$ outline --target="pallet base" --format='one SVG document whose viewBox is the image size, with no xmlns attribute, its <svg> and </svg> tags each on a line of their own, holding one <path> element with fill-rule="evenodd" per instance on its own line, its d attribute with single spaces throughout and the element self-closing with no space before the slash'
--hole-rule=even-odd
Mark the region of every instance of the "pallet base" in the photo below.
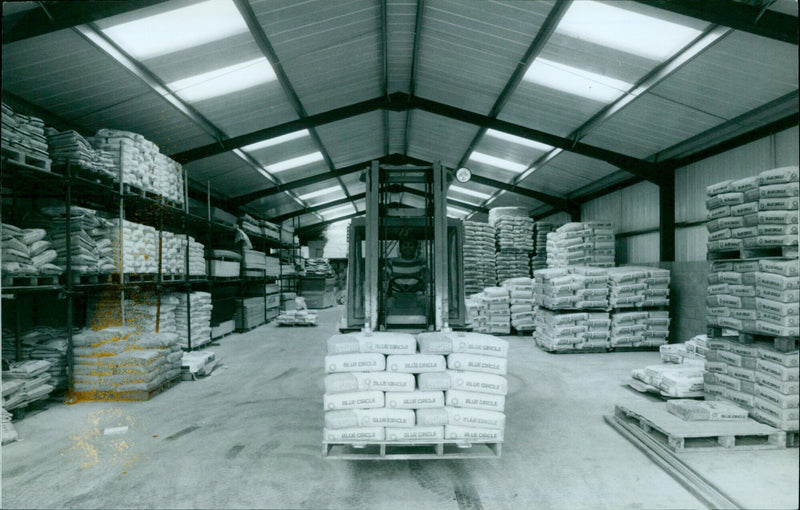
<svg viewBox="0 0 800 510">
<path fill-rule="evenodd" d="M 2 277 L 2 287 L 6 289 L 16 287 L 30 287 L 53 286 L 59 284 L 59 276 L 19 276 L 7 275 Z"/>
<path fill-rule="evenodd" d="M 106 391 L 84 392 L 76 392 L 72 394 L 73 399 L 87 401 L 147 401 L 162 393 L 181 381 L 181 374 L 172 379 L 163 383 L 157 387 L 147 391 L 132 391 L 124 392 Z"/>
<path fill-rule="evenodd" d="M 736 341 L 743 344 L 753 344 L 757 342 L 762 343 L 766 342 L 771 343 L 774 348 L 781 352 L 789 352 L 798 350 L 798 344 L 800 341 L 800 337 L 772 336 L 757 332 L 737 331 L 735 336 L 728 335 L 724 335 L 724 331 L 733 331 L 715 326 L 708 326 L 706 335 L 710 338 L 723 338 Z"/>
<path fill-rule="evenodd" d="M 2 152 L 2 157 L 19 165 L 43 171 L 51 171 L 51 159 L 38 155 L 28 153 L 14 147 L 4 145 L 1 150 Z"/>
<path fill-rule="evenodd" d="M 722 260 L 744 260 L 770 258 L 784 258 L 797 257 L 798 251 L 798 246 L 776 246 L 772 247 L 752 248 L 745 248 L 738 250 L 716 251 L 708 252 L 707 256 L 707 260 L 711 261 Z"/>
<path fill-rule="evenodd" d="M 546 352 L 553 354 L 588 354 L 607 353 L 609 349 L 600 347 L 595 347 L 583 349 L 578 348 L 552 349 L 541 345 L 537 345 L 540 349 Z"/>
<path fill-rule="evenodd" d="M 687 422 L 667 411 L 665 403 L 640 402 L 642 403 L 619 405 L 615 406 L 615 416 L 618 420 L 638 426 L 652 438 L 662 443 L 672 451 L 680 453 L 690 451 L 760 450 L 771 449 L 781 449 L 786 447 L 786 432 L 749 420 L 734 422 L 712 421 L 701 422 L 697 421 Z"/>
<path fill-rule="evenodd" d="M 382 442 L 356 443 L 323 442 L 322 449 L 322 457 L 328 459 L 361 460 L 402 460 L 437 459 L 497 458 L 501 456 L 502 443 L 472 443 L 460 441 L 418 442 L 398 442 L 380 441 Z"/>
</svg>

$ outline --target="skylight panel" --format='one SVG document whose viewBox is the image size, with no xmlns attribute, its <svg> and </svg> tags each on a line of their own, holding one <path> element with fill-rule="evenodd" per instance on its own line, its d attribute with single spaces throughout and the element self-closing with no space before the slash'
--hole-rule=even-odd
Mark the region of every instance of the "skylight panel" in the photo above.
<svg viewBox="0 0 800 510">
<path fill-rule="evenodd" d="M 526 165 L 521 164 L 509 161 L 493 156 L 479 152 L 473 151 L 469 159 L 475 161 L 513 172 L 518 173 L 522 172 L 527 168 Z"/>
<path fill-rule="evenodd" d="M 324 217 L 327 218 L 338 217 L 353 212 L 353 204 L 347 204 L 342 206 L 341 206 L 322 211 L 318 212 Z"/>
<path fill-rule="evenodd" d="M 169 89 L 187 102 L 193 102 L 220 96 L 239 91 L 261 84 L 276 80 L 277 78 L 270 64 L 263 56 L 256 59 L 218 69 L 183 79 L 167 84 Z"/>
<path fill-rule="evenodd" d="M 319 152 L 315 152 L 313 153 L 297 157 L 270 165 L 268 165 L 264 168 L 271 173 L 276 173 L 298 167 L 318 161 L 323 160 L 323 155 Z"/>
<path fill-rule="evenodd" d="M 491 195 L 481 192 L 470 189 L 452 185 L 449 188 L 449 190 L 454 192 L 476 197 L 480 199 L 488 199 Z"/>
<path fill-rule="evenodd" d="M 273 138 L 254 143 L 240 148 L 245 151 L 251 152 L 265 148 L 281 144 L 283 143 L 310 135 L 309 131 L 304 129 L 296 132 L 290 133 Z"/>
<path fill-rule="evenodd" d="M 632 84 L 620 80 L 597 74 L 584 70 L 541 58 L 537 58 L 530 67 L 524 76 L 525 80 L 550 88 L 562 91 L 571 94 L 606 103 L 610 103 L 632 88 Z"/>
<path fill-rule="evenodd" d="M 556 32 L 572 37 L 632 54 L 659 61 L 666 60 L 697 37 L 702 32 L 693 28 L 631 11 L 603 2 L 583 0 L 573 2 L 557 27 Z"/>
<path fill-rule="evenodd" d="M 499 139 L 536 149 L 542 151 L 547 151 L 553 149 L 553 147 L 545 144 L 503 132 L 487 128 L 486 135 Z"/>
<path fill-rule="evenodd" d="M 248 31 L 247 25 L 232 0 L 209 0 L 196 4 L 113 26 L 102 30 L 110 38 L 133 57 L 142 60 L 167 54 L 219 40 Z"/>
<path fill-rule="evenodd" d="M 306 200 L 317 197 L 326 195 L 341 190 L 341 186 L 335 185 L 330 187 L 310 192 L 299 196 L 300 200 Z"/>
<path fill-rule="evenodd" d="M 447 206 L 447 210 L 449 214 L 453 214 L 452 215 L 461 217 L 466 215 L 470 212 L 457 207 L 451 206 Z"/>
</svg>

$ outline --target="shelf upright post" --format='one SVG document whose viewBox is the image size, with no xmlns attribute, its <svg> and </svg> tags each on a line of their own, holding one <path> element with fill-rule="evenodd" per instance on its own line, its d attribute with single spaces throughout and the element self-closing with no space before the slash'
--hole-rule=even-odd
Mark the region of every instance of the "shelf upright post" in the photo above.
<svg viewBox="0 0 800 510">
<path fill-rule="evenodd" d="M 186 288 L 187 326 L 187 347 L 188 351 L 192 351 L 191 334 L 191 299 L 190 276 L 190 269 L 189 254 L 190 248 L 189 237 L 189 228 L 184 228 L 186 246 L 185 247 L 185 272 Z M 184 201 L 184 212 L 188 213 L 188 203 L 189 199 L 188 188 L 188 177 L 185 167 L 183 167 Z"/>
<path fill-rule="evenodd" d="M 121 320 L 122 326 L 126 326 L 125 295 L 125 275 L 124 271 L 125 267 L 124 240 L 124 227 L 123 225 L 125 216 L 124 207 L 124 159 L 123 155 L 124 145 L 122 140 L 120 140 L 119 175 L 119 192 L 120 196 L 119 201 L 119 226 L 118 230 L 119 254 L 120 259 L 119 264 L 120 276 L 119 274 L 120 288 L 120 300 Z"/>
<path fill-rule="evenodd" d="M 72 393 L 74 386 L 73 374 L 74 370 L 73 342 L 72 338 L 73 316 L 73 280 L 71 258 L 72 254 L 71 247 L 71 223 L 72 217 L 71 212 L 72 190 L 72 185 L 71 164 L 67 161 L 66 170 L 65 197 L 66 207 L 66 226 L 65 230 L 66 236 L 65 242 L 66 250 L 66 282 L 67 288 L 66 295 L 67 317 L 67 371 L 68 393 Z"/>
</svg>

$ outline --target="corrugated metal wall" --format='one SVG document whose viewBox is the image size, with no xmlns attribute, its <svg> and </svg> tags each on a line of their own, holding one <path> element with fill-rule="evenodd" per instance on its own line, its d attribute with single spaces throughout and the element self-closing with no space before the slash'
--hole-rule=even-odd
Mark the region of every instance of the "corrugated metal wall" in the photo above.
<svg viewBox="0 0 800 510">
<path fill-rule="evenodd" d="M 538 220 L 542 222 L 552 223 L 556 225 L 560 225 L 571 222 L 571 218 L 569 214 L 565 212 L 559 212 Z"/>
</svg>

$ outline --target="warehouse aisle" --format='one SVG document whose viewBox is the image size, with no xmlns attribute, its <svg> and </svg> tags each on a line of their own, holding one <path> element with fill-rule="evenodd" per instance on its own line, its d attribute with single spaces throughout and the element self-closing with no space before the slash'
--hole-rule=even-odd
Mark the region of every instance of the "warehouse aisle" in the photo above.
<svg viewBox="0 0 800 510">
<path fill-rule="evenodd" d="M 247 334 L 228 337 L 212 348 L 224 364 L 207 379 L 183 383 L 148 402 L 59 404 L 15 424 L 22 441 L 3 447 L 3 508 L 407 508 L 412 504 L 424 508 L 704 508 L 699 502 L 604 422 L 601 415 L 612 410 L 614 401 L 643 398 L 618 385 L 631 369 L 658 361 L 656 352 L 607 355 L 550 355 L 539 351 L 528 338 L 511 338 L 506 438 L 501 459 L 449 461 L 338 461 L 321 459 L 322 400 L 325 341 L 334 331 L 340 309 L 321 310 L 317 328 L 279 328 L 269 324 Z M 726 480 L 725 460 L 731 459 L 742 474 L 750 464 L 760 469 L 746 480 L 732 480 L 741 486 L 733 495 L 747 507 L 765 506 L 765 495 L 773 491 L 780 496 L 766 507 L 797 507 L 797 449 L 753 455 L 724 455 L 700 465 L 720 485 Z M 105 428 L 127 426 L 127 434 L 103 435 Z"/>
</svg>

